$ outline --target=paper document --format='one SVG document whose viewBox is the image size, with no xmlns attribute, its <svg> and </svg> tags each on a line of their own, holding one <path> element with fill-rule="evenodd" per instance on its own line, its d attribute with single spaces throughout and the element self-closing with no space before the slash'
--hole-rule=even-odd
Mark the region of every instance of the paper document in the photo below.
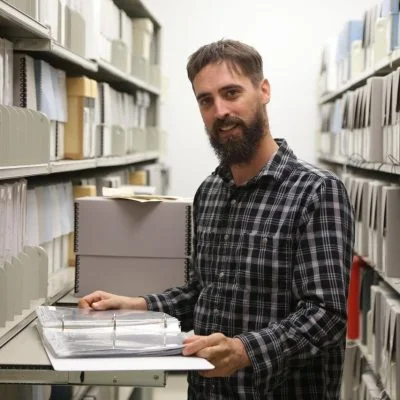
<svg viewBox="0 0 400 400">
<path fill-rule="evenodd" d="M 137 190 L 132 186 L 124 186 L 116 188 L 102 187 L 102 197 L 118 198 L 127 199 L 141 202 L 154 201 L 158 202 L 163 201 L 171 201 L 182 200 L 181 197 L 174 196 L 170 196 L 147 194 L 141 194 L 142 190 Z"/>
</svg>

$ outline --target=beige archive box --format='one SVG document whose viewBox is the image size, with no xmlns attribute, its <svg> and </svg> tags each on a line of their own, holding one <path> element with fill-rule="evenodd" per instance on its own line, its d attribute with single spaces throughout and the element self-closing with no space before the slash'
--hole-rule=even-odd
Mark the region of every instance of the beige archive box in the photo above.
<svg viewBox="0 0 400 400">
<path fill-rule="evenodd" d="M 65 126 L 64 151 L 66 159 L 81 159 L 94 157 L 95 151 L 93 143 L 93 139 L 95 135 L 95 131 L 94 106 L 97 95 L 97 82 L 86 77 L 79 77 L 77 78 L 67 78 L 68 108 L 68 121 Z"/>
</svg>

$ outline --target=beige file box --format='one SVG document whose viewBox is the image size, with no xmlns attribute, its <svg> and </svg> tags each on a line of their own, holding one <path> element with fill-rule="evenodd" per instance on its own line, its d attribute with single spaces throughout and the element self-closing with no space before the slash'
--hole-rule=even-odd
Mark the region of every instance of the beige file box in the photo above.
<svg viewBox="0 0 400 400">
<path fill-rule="evenodd" d="M 132 185 L 147 185 L 148 183 L 148 172 L 145 170 L 137 170 L 129 173 L 129 184 Z"/>
<path fill-rule="evenodd" d="M 92 136 L 95 135 L 94 112 L 94 101 L 97 95 L 97 87 L 96 82 L 86 77 L 78 78 L 67 78 L 68 105 L 68 121 L 65 126 L 64 148 L 65 158 L 74 159 L 80 159 L 87 158 L 92 152 L 91 146 L 92 140 Z"/>
</svg>

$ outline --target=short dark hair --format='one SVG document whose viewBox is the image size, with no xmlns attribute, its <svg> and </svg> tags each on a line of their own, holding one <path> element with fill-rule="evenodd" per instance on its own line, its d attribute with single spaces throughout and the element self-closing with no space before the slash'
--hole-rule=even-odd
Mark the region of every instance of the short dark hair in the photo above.
<svg viewBox="0 0 400 400">
<path fill-rule="evenodd" d="M 197 74 L 206 66 L 213 63 L 218 63 L 226 61 L 230 67 L 236 72 L 240 72 L 249 77 L 254 86 L 263 80 L 263 65 L 262 58 L 258 52 L 252 47 L 239 41 L 224 39 L 202 46 L 190 56 L 187 65 L 187 72 L 189 80 L 192 84 Z"/>
</svg>

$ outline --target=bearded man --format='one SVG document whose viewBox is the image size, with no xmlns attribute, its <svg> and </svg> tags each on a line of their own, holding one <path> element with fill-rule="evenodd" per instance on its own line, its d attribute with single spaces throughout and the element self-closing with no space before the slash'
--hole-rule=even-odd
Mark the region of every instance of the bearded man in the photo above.
<svg viewBox="0 0 400 400">
<path fill-rule="evenodd" d="M 263 75 L 262 57 L 254 48 L 238 41 L 223 40 L 203 46 L 190 56 L 187 71 L 210 142 L 220 162 L 215 171 L 205 179 L 195 194 L 193 206 L 194 238 L 190 281 L 186 285 L 168 290 L 160 294 L 129 298 L 98 291 L 81 299 L 80 306 L 96 309 L 123 308 L 163 311 L 185 322 L 192 321 L 195 334 L 186 340 L 183 355 L 200 355 L 216 366 L 214 370 L 203 372 L 188 372 L 188 399 L 237 399 L 338 400 L 343 366 L 347 317 L 346 306 L 354 237 L 354 223 L 352 209 L 343 183 L 334 175 L 298 159 L 283 139 L 274 139 L 270 133 L 266 106 L 270 100 L 270 85 Z"/>
</svg>

